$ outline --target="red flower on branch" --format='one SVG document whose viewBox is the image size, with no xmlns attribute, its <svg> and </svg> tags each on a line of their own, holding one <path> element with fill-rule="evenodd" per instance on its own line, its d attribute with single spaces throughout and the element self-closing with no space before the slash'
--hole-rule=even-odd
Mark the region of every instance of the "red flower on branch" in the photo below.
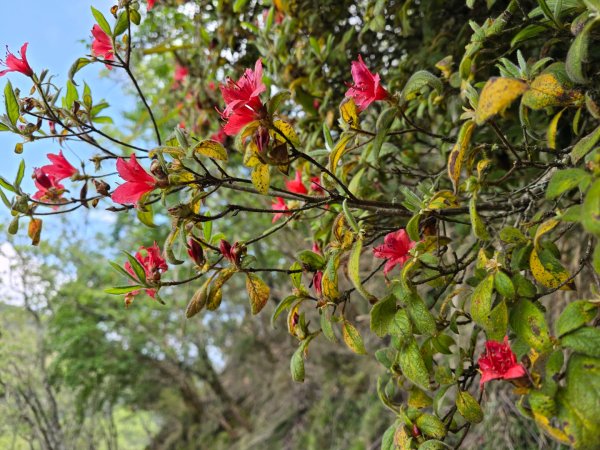
<svg viewBox="0 0 600 450">
<path fill-rule="evenodd" d="M 150 11 L 155 5 L 155 0 L 148 0 L 147 3 L 147 10 Z"/>
<path fill-rule="evenodd" d="M 380 85 L 380 75 L 371 73 L 365 64 L 360 54 L 358 60 L 351 63 L 351 71 L 354 84 L 350 86 L 345 95 L 353 98 L 359 110 L 364 110 L 374 101 L 387 99 L 389 93 Z"/>
<path fill-rule="evenodd" d="M 403 228 L 397 231 L 387 234 L 384 239 L 384 243 L 380 246 L 374 248 L 373 251 L 375 257 L 388 260 L 384 267 L 384 274 L 386 275 L 397 265 L 402 266 L 410 257 L 409 251 L 414 247 L 415 242 L 411 241 L 407 233 Z"/>
<path fill-rule="evenodd" d="M 106 60 L 114 60 L 114 51 L 111 38 L 105 33 L 99 25 L 95 24 L 91 31 L 94 39 L 92 43 L 92 54 L 97 57 L 101 57 Z M 105 66 L 110 70 L 112 68 L 109 64 Z"/>
<path fill-rule="evenodd" d="M 36 168 L 33 175 L 34 183 L 38 191 L 31 197 L 40 202 L 57 204 L 66 201 L 61 197 L 65 190 L 64 186 L 58 182 L 58 180 L 53 176 L 44 173 L 42 169 Z M 59 205 L 54 205 L 52 209 L 57 209 Z"/>
<path fill-rule="evenodd" d="M 52 164 L 42 166 L 40 170 L 48 176 L 52 176 L 58 181 L 71 177 L 78 172 L 77 169 L 70 164 L 63 155 L 62 150 L 59 150 L 59 154 L 47 154 L 47 158 L 50 160 Z"/>
<path fill-rule="evenodd" d="M 302 170 L 297 170 L 295 174 L 295 179 L 285 182 L 286 189 L 291 192 L 305 195 L 308 193 L 307 189 L 302 181 Z"/>
<path fill-rule="evenodd" d="M 145 280 L 140 280 L 140 282 L 150 283 L 155 283 L 159 282 L 161 278 L 161 274 L 168 270 L 168 266 L 165 259 L 161 255 L 161 251 L 156 242 L 154 242 L 153 246 L 147 248 L 143 246 L 136 252 L 135 257 L 143 267 L 145 272 Z M 135 295 L 139 294 L 139 290 L 126 293 L 125 302 L 127 306 L 132 302 Z M 137 277 L 130 263 L 126 262 L 124 266 L 124 269 L 133 276 Z M 156 288 L 149 288 L 144 290 L 151 298 L 155 298 L 156 294 Z"/>
<path fill-rule="evenodd" d="M 0 77 L 10 72 L 18 72 L 30 77 L 33 75 L 33 71 L 29 64 L 27 59 L 26 54 L 28 43 L 24 43 L 21 48 L 19 53 L 21 57 L 19 58 L 9 51 L 7 46 L 7 53 L 5 62 L 0 60 L 0 65 L 4 65 L 8 68 L 0 72 Z"/>
<path fill-rule="evenodd" d="M 526 371 L 524 367 L 516 362 L 516 356 L 510 347 L 507 335 L 502 343 L 490 340 L 485 343 L 486 351 L 480 357 L 478 362 L 481 375 L 480 385 L 483 389 L 483 384 L 494 379 L 502 379 L 506 380 L 520 378 L 526 376 Z"/>
<path fill-rule="evenodd" d="M 288 211 L 289 208 L 287 206 L 283 198 L 281 197 L 277 197 L 275 202 L 273 202 L 271 206 L 274 211 L 280 211 L 273 215 L 272 222 L 273 223 L 274 223 L 278 220 L 285 215 L 289 215 L 292 213 L 286 212 L 283 211 Z"/>
<path fill-rule="evenodd" d="M 321 185 L 321 180 L 319 176 L 313 176 L 315 177 L 311 177 L 311 180 L 310 189 L 314 192 L 318 194 L 322 194 L 324 193 L 324 189 Z"/>
<path fill-rule="evenodd" d="M 128 163 L 122 158 L 118 158 L 116 165 L 118 173 L 126 182 L 117 187 L 114 191 L 111 198 L 114 202 L 122 204 L 137 204 L 143 195 L 155 189 L 156 185 L 156 180 L 147 172 L 143 168 L 137 161 L 135 154 L 132 154 Z"/>
<path fill-rule="evenodd" d="M 226 134 L 231 136 L 236 134 L 245 126 L 249 123 L 254 121 L 260 119 L 263 113 L 263 105 L 258 96 L 267 89 L 262 80 L 262 63 L 260 59 L 256 62 L 254 71 L 250 69 L 246 69 L 244 75 L 236 82 L 229 78 L 227 79 L 225 84 L 220 86 L 221 93 L 226 105 L 225 109 L 220 113 L 223 120 L 228 122 L 223 128 Z"/>
</svg>

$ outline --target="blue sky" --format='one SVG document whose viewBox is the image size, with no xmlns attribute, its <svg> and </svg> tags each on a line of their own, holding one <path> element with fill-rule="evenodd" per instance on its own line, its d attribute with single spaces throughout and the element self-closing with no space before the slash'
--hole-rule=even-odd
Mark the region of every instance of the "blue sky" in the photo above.
<svg viewBox="0 0 600 450">
<path fill-rule="evenodd" d="M 90 8 L 92 4 L 111 21 L 109 10 L 116 0 L 55 0 L 51 1 L 33 0 L 11 2 L 11 7 L 4 8 L 0 17 L 0 54 L 4 58 L 4 45 L 16 54 L 24 42 L 29 42 L 27 54 L 30 65 L 38 73 L 45 69 L 49 69 L 49 73 L 55 75 L 54 82 L 60 86 L 64 86 L 67 79 L 69 69 L 76 58 L 90 53 L 91 31 L 94 21 Z M 25 159 L 27 167 L 23 188 L 32 194 L 35 190 L 30 176 L 33 168 L 48 163 L 45 157 L 46 153 L 57 153 L 61 147 L 56 141 L 44 140 L 25 144 L 24 151 L 20 156 L 14 153 L 15 143 L 22 141 L 18 136 L 5 132 L 0 132 L 0 151 L 3 155 L 0 167 L 0 174 L 9 180 L 13 180 L 21 158 Z M 94 101 L 104 98 L 111 104 L 119 105 L 106 111 L 117 121 L 120 113 L 128 105 L 123 100 L 121 83 L 105 76 L 104 66 L 100 64 L 92 64 L 80 71 L 76 77 L 77 81 L 85 80 L 92 88 Z M 19 87 L 23 93 L 28 93 L 32 83 L 20 73 L 10 73 L 0 79 L 0 92 L 2 92 L 7 78 L 11 81 L 14 87 Z M 77 144 L 67 143 L 62 146 L 66 157 L 77 166 L 75 152 L 81 153 L 84 158 L 94 152 L 89 147 Z M 0 204 L 0 218 L 9 216 L 4 206 Z M 0 109 L 4 113 L 4 104 L 2 98 Z M 65 179 L 65 184 L 68 189 L 69 181 Z M 120 77 L 117 73 L 110 77 Z"/>
</svg>

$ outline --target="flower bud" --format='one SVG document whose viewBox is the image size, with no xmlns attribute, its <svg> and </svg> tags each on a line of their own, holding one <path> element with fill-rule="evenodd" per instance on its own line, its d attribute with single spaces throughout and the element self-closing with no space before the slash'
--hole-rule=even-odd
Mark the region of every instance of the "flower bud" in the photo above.
<svg viewBox="0 0 600 450">
<path fill-rule="evenodd" d="M 202 267 L 206 261 L 203 249 L 201 245 L 197 240 L 192 237 L 189 239 L 187 252 L 190 257 L 198 267 Z"/>
<path fill-rule="evenodd" d="M 322 297 L 322 281 L 323 273 L 322 271 L 318 271 L 314 274 L 312 282 L 313 284 L 313 288 L 318 298 Z"/>
<path fill-rule="evenodd" d="M 258 149 L 259 153 L 263 153 L 267 150 L 270 140 L 269 130 L 265 127 L 261 125 L 258 129 L 255 135 L 255 143 Z"/>
<path fill-rule="evenodd" d="M 97 193 L 104 196 L 109 196 L 110 186 L 109 184 L 102 180 L 98 180 L 94 179 L 92 181 L 95 187 Z"/>
</svg>

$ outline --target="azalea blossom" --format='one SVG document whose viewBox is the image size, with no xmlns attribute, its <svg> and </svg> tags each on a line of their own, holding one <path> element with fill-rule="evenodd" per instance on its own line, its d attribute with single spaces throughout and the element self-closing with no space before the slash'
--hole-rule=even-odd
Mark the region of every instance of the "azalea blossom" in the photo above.
<svg viewBox="0 0 600 450">
<path fill-rule="evenodd" d="M 310 189 L 314 192 L 318 194 L 322 194 L 324 193 L 324 189 L 321 185 L 321 181 L 319 176 L 313 176 L 315 177 L 311 177 L 311 180 Z"/>
<path fill-rule="evenodd" d="M 41 171 L 47 175 L 52 176 L 58 181 L 71 177 L 78 172 L 77 169 L 70 164 L 63 155 L 62 150 L 59 150 L 59 154 L 47 154 L 47 158 L 51 161 L 52 164 L 46 165 L 41 167 Z"/>
<path fill-rule="evenodd" d="M 153 8 L 155 4 L 155 0 L 148 0 L 147 3 L 147 10 L 149 11 Z"/>
<path fill-rule="evenodd" d="M 161 278 L 161 274 L 168 270 L 168 266 L 165 259 L 161 255 L 160 249 L 155 241 L 152 246 L 147 248 L 143 246 L 136 252 L 135 257 L 143 267 L 145 272 L 145 280 L 138 280 L 143 283 L 155 283 L 159 282 Z M 139 289 L 126 294 L 125 301 L 127 306 L 132 302 L 135 295 L 139 294 Z M 137 278 L 137 276 L 130 263 L 131 262 L 125 262 L 124 269 L 133 276 Z M 155 298 L 156 294 L 156 288 L 149 288 L 144 290 L 150 297 Z"/>
<path fill-rule="evenodd" d="M 117 159 L 116 167 L 119 174 L 126 182 L 118 186 L 114 191 L 111 198 L 114 202 L 122 204 L 137 204 L 143 195 L 155 189 L 156 185 L 156 180 L 147 172 L 143 168 L 137 161 L 135 154 L 132 154 L 128 162 L 122 158 Z"/>
<path fill-rule="evenodd" d="M 480 386 L 483 387 L 483 384 L 494 379 L 502 379 L 506 380 L 520 378 L 526 376 L 526 371 L 524 367 L 516 362 L 516 356 L 510 347 L 507 335 L 502 343 L 490 340 L 485 343 L 486 351 L 480 357 L 478 362 L 481 373 Z"/>
<path fill-rule="evenodd" d="M 225 84 L 220 86 L 221 93 L 226 105 L 225 109 L 220 113 L 223 120 L 228 122 L 223 128 L 226 134 L 231 136 L 236 134 L 245 126 L 249 123 L 261 118 L 263 107 L 259 95 L 267 89 L 262 80 L 262 63 L 260 59 L 256 62 L 254 70 L 247 69 L 241 78 L 236 82 L 229 78 L 227 79 Z"/>
<path fill-rule="evenodd" d="M 182 82 L 189 75 L 189 71 L 186 66 L 176 65 L 174 73 L 174 81 L 177 83 Z"/>
<path fill-rule="evenodd" d="M 228 260 L 232 263 L 236 265 L 240 264 L 241 258 L 246 252 L 245 246 L 242 245 L 237 241 L 232 245 L 227 241 L 221 238 L 219 246 L 220 253 Z"/>
<path fill-rule="evenodd" d="M 92 54 L 97 57 L 101 57 L 106 60 L 114 60 L 114 51 L 111 39 L 102 29 L 99 25 L 95 24 L 92 29 L 92 34 L 94 38 L 92 45 Z M 105 65 L 110 71 L 111 65 Z"/>
<path fill-rule="evenodd" d="M 0 77 L 10 72 L 18 72 L 30 77 L 33 75 L 33 71 L 29 64 L 27 59 L 26 54 L 28 44 L 26 41 L 22 46 L 19 53 L 22 58 L 19 58 L 9 51 L 7 46 L 7 53 L 5 62 L 0 60 L 0 65 L 3 65 L 7 67 L 7 69 L 0 71 Z"/>
<path fill-rule="evenodd" d="M 58 203 L 62 203 L 65 201 L 62 195 L 65 191 L 64 186 L 58 182 L 56 178 L 43 172 L 41 168 L 35 168 L 33 175 L 34 183 L 38 191 L 31 197 L 34 199 L 41 202 L 54 204 L 53 209 L 58 209 Z"/>
<path fill-rule="evenodd" d="M 410 258 L 409 251 L 414 247 L 415 242 L 411 241 L 407 233 L 404 229 L 399 229 L 398 231 L 390 233 L 385 236 L 383 245 L 373 248 L 374 257 L 388 259 L 384 267 L 384 274 L 387 275 L 396 265 L 400 265 L 400 267 Z"/>
<path fill-rule="evenodd" d="M 294 180 L 286 181 L 285 184 L 287 190 L 294 193 L 306 195 L 308 192 L 305 186 L 302 181 L 302 171 L 297 169 Z"/>
<path fill-rule="evenodd" d="M 374 74 L 369 71 L 360 54 L 358 60 L 352 62 L 351 67 L 352 78 L 354 83 L 350 87 L 346 93 L 346 97 L 353 97 L 357 107 L 361 111 L 365 109 L 374 101 L 387 99 L 389 93 L 381 86 L 379 74 Z"/>
<path fill-rule="evenodd" d="M 274 223 L 278 220 L 285 215 L 289 215 L 292 213 L 286 212 L 282 212 L 289 210 L 283 198 L 281 197 L 277 197 L 275 202 L 273 202 L 271 206 L 274 211 L 281 211 L 276 213 L 273 216 L 272 223 Z"/>
<path fill-rule="evenodd" d="M 188 254 L 195 264 L 199 267 L 203 266 L 205 262 L 206 262 L 202 245 L 194 238 L 190 238 L 188 241 L 187 250 Z"/>
</svg>

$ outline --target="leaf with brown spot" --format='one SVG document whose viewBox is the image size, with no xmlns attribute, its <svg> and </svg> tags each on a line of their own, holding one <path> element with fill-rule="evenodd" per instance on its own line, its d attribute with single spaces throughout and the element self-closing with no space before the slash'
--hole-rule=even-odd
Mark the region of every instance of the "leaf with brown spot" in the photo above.
<svg viewBox="0 0 600 450">
<path fill-rule="evenodd" d="M 469 120 L 463 124 L 459 132 L 457 140 L 450 153 L 448 160 L 448 173 L 453 185 L 455 194 L 458 190 L 458 187 L 462 164 L 465 154 L 469 146 L 475 125 L 475 123 L 471 120 Z"/>
<path fill-rule="evenodd" d="M 524 81 L 517 79 L 501 77 L 493 77 L 488 80 L 483 89 L 480 95 L 478 104 L 475 115 L 475 124 L 481 125 L 494 116 L 502 113 L 519 97 L 528 90 L 528 85 Z"/>
</svg>

